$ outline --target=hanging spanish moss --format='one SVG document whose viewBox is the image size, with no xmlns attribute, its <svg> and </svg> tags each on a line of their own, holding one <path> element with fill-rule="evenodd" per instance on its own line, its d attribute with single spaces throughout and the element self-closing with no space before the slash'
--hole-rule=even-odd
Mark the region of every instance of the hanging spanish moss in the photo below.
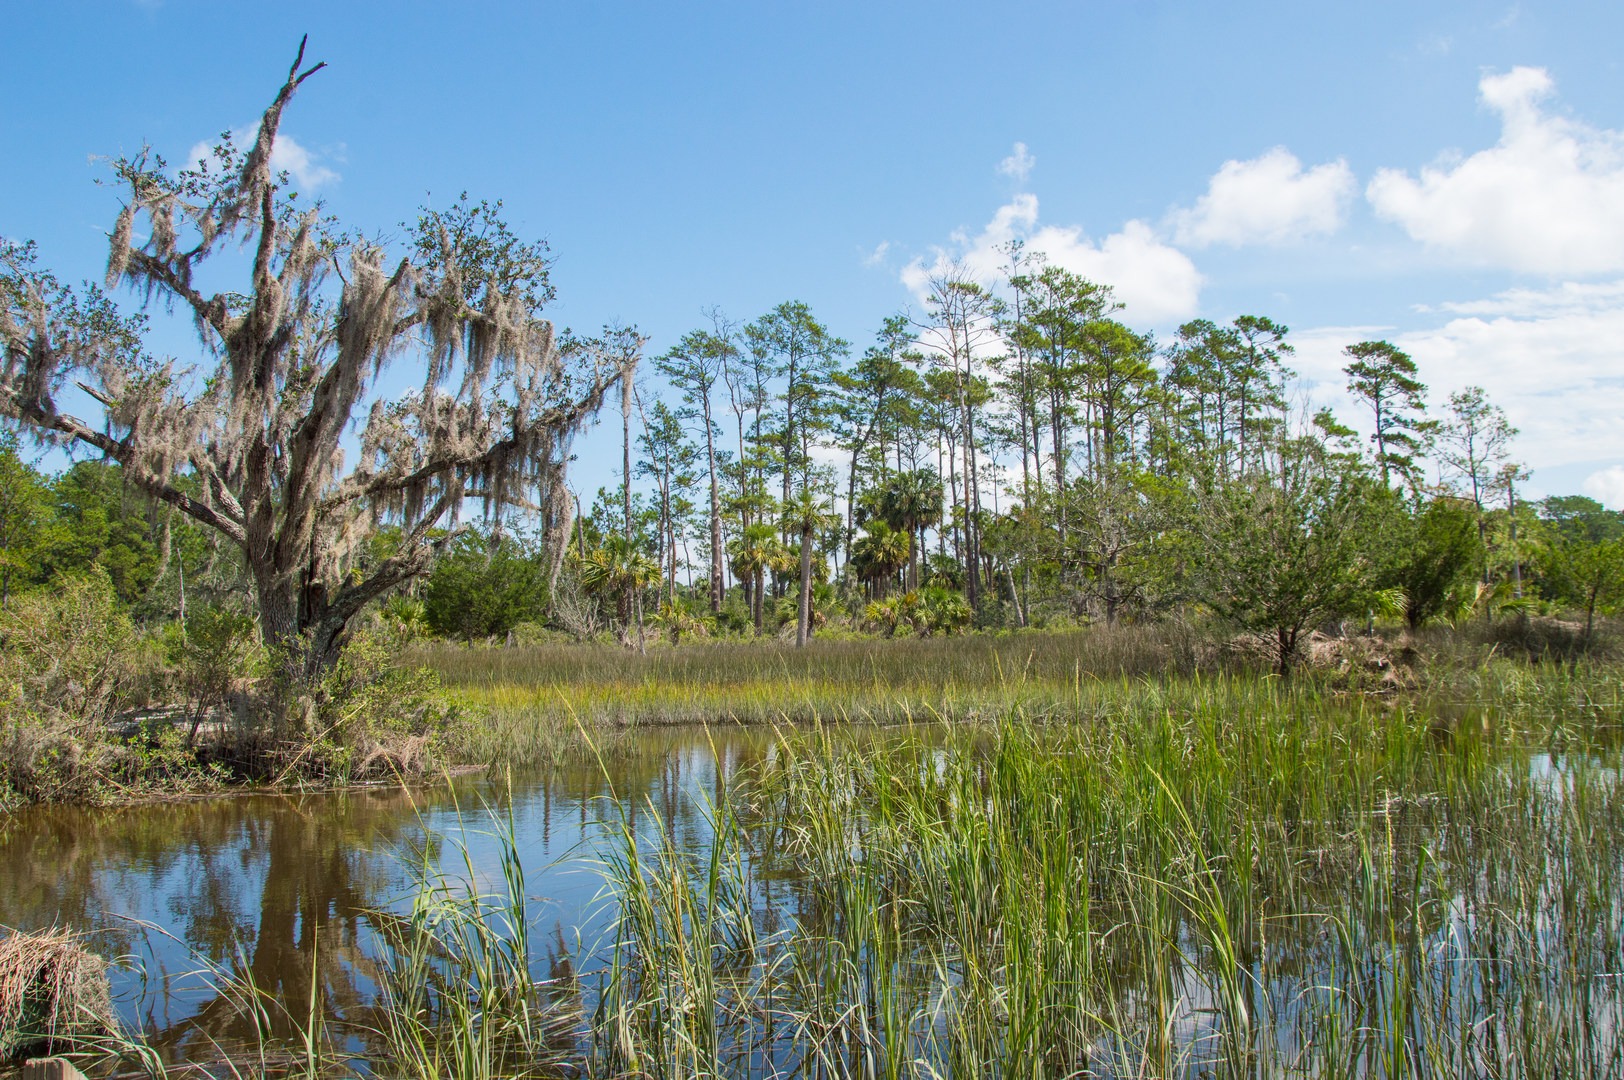
<svg viewBox="0 0 1624 1080">
<path fill-rule="evenodd" d="M 570 440 L 638 361 L 642 337 L 562 341 L 540 311 L 553 294 L 546 245 L 519 240 L 500 217 L 501 205 L 460 199 L 448 209 L 424 211 L 397 253 L 344 228 L 292 191 L 270 163 L 282 115 L 298 88 L 324 65 L 304 66 L 304 43 L 246 151 L 225 140 L 206 161 L 174 173 L 148 151 L 115 164 L 125 199 L 111 233 L 106 286 L 129 283 L 151 303 L 191 313 L 208 360 L 189 370 L 151 360 L 140 347 L 141 320 L 121 318 L 97 290 L 77 297 L 32 264 L 33 249 L 9 244 L 2 253 L 9 289 L 1 317 L 0 411 L 64 441 L 81 443 L 120 463 L 128 480 L 222 534 L 242 549 L 255 586 L 265 638 L 307 679 L 336 660 L 351 621 L 369 601 L 423 572 L 470 500 L 496 522 L 515 505 L 539 511 L 552 523 Z M 238 290 L 205 293 L 197 284 L 209 259 L 239 251 L 251 252 L 250 280 Z M 105 410 L 100 426 L 60 412 L 56 395 L 68 379 L 82 386 Z M 399 530 L 394 553 L 362 565 L 363 546 L 385 524 Z M 378 384 L 392 368 L 422 373 L 416 388 L 382 400 Z M 346 462 L 341 439 L 361 415 L 358 459 Z"/>
</svg>

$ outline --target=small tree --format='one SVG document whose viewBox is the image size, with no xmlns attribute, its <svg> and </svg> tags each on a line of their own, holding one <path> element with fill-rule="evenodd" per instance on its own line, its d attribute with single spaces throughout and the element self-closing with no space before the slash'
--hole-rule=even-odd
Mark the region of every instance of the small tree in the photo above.
<svg viewBox="0 0 1624 1080">
<path fill-rule="evenodd" d="M 1585 613 L 1584 643 L 1587 648 L 1592 639 L 1596 614 L 1616 610 L 1624 601 L 1624 515 L 1609 511 L 1589 498 L 1571 496 L 1547 498 L 1541 506 L 1549 538 L 1542 558 L 1546 589 L 1556 598 L 1564 600 Z"/>
<path fill-rule="evenodd" d="M 1318 623 L 1362 609 L 1371 591 L 1371 569 L 1363 549 L 1370 512 L 1369 479 L 1352 469 L 1330 467 L 1319 446 L 1299 440 L 1286 446 L 1279 476 L 1252 473 L 1218 486 L 1206 496 L 1198 555 L 1201 596 L 1216 613 L 1247 630 L 1267 633 L 1273 638 L 1276 670 L 1282 677 L 1289 676 L 1302 634 Z"/>
<path fill-rule="evenodd" d="M 114 165 L 126 197 L 113 229 L 107 279 L 191 315 L 199 335 L 202 378 L 144 355 L 138 322 L 121 318 L 97 290 L 74 294 L 34 265 L 33 248 L 13 244 L 0 249 L 0 412 L 45 437 L 80 444 L 122 465 L 126 481 L 211 528 L 244 553 L 264 636 L 295 680 L 312 683 L 334 664 L 355 618 L 369 602 L 428 570 L 437 546 L 470 497 L 494 515 L 515 502 L 559 499 L 569 437 L 600 408 L 606 389 L 629 372 L 637 356 L 560 338 L 539 312 L 552 295 L 545 244 L 520 241 L 493 205 L 462 200 L 407 227 L 404 253 L 394 254 L 301 202 L 270 162 L 284 111 L 302 83 L 324 65 L 303 66 L 304 44 L 245 152 L 225 140 L 207 162 L 172 173 L 148 151 Z M 57 395 L 68 379 L 81 383 L 105 410 L 102 424 L 64 413 Z M 365 539 L 385 519 L 400 525 L 394 553 L 355 574 Z M 213 294 L 202 287 L 220 256 L 228 264 L 244 249 L 249 253 L 249 280 Z M 383 373 L 403 360 L 422 385 L 389 402 L 374 395 Z M 341 439 L 357 422 L 360 446 L 347 462 Z"/>
<path fill-rule="evenodd" d="M 547 605 L 548 569 L 540 554 L 512 537 L 500 536 L 491 541 L 475 533 L 464 533 L 437 561 L 423 591 L 424 618 L 436 634 L 468 640 L 504 635 L 521 622 L 540 620 Z"/>
</svg>

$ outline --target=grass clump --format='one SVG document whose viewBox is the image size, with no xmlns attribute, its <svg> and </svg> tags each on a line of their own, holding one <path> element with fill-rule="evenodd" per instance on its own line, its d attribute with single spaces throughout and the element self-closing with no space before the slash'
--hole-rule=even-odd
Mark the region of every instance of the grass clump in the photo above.
<svg viewBox="0 0 1624 1080">
<path fill-rule="evenodd" d="M 83 947 L 80 937 L 64 929 L 56 928 L 31 933 L 15 931 L 0 941 L 0 1062 L 107 1040 L 116 1033 L 106 961 Z"/>
</svg>

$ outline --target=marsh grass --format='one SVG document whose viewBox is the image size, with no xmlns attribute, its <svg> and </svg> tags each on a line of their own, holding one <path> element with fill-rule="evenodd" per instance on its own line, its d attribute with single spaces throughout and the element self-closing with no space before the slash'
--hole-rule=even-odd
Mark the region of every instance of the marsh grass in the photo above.
<svg viewBox="0 0 1624 1080">
<path fill-rule="evenodd" d="M 989 728 L 909 733 L 858 743 L 828 731 L 783 731 L 776 753 L 710 810 L 719 824 L 710 853 L 660 852 L 650 873 L 629 856 L 607 864 L 612 889 L 634 911 L 730 911 L 727 948 L 691 919 L 652 920 L 617 953 L 605 997 L 621 1064 L 652 1075 L 1023 1076 L 1615 1076 L 1624 1073 L 1624 876 L 1624 806 L 1616 739 L 1621 712 L 1616 681 L 1543 668 L 1532 676 L 1486 676 L 1473 722 L 1446 725 L 1425 709 L 1238 677 L 1154 687 L 1123 682 L 1084 696 L 1089 722 L 1062 725 L 1014 711 Z M 730 1061 L 672 1054 L 662 1014 L 727 1030 L 751 1052 Z M 778 911 L 756 891 L 746 935 L 738 879 L 700 871 L 719 864 L 797 884 Z M 663 1013 L 632 1006 L 649 985 L 685 987 L 697 997 Z M 1529 768 L 1530 743 L 1567 746 L 1558 768 Z M 727 972 L 729 992 L 700 991 Z"/>
<path fill-rule="evenodd" d="M 592 854 L 611 931 L 565 958 L 560 979 L 539 981 L 517 836 L 502 811 L 482 810 L 501 852 L 494 868 L 478 865 L 467 844 L 424 850 L 408 906 L 375 915 L 377 1006 L 333 1023 L 318 999 L 286 1004 L 239 1075 L 499 1076 L 1116 1077 L 1624 1076 L 1624 687 L 1615 668 L 1444 657 L 1405 694 L 1362 694 L 1331 680 L 1283 681 L 1244 673 L 1089 673 L 1034 656 L 1021 675 L 963 692 L 978 703 L 1007 690 L 1004 711 L 974 722 L 903 724 L 879 731 L 837 722 L 778 723 L 768 750 L 699 795 L 698 828 L 682 827 L 637 792 L 606 797 Z M 603 732 L 564 709 L 547 738 L 595 741 Z M 884 673 L 939 693 L 948 680 L 913 663 Z M 249 986 L 234 998 L 269 1015 L 272 1005 Z M 820 677 L 839 687 L 864 683 L 827 665 Z M 504 739 L 540 727 L 517 712 Z"/>
<path fill-rule="evenodd" d="M 485 890 L 467 842 L 451 844 L 451 870 L 430 844 L 423 847 L 409 910 L 402 917 L 386 911 L 372 914 L 384 943 L 377 969 L 378 1001 L 367 1033 L 388 1064 L 374 1063 L 366 1070 L 378 1076 L 466 1080 L 557 1075 L 573 1044 L 580 1009 L 572 972 L 539 981 L 530 973 L 534 953 L 525 882 L 512 820 L 487 806 L 482 808 L 499 852 L 496 881 Z"/>
<path fill-rule="evenodd" d="M 407 654 L 404 662 L 429 666 L 456 701 L 474 707 L 484 720 L 467 731 L 466 754 L 520 762 L 547 760 L 572 743 L 577 731 L 655 724 L 850 722 L 876 724 L 921 723 L 939 720 L 991 721 L 1018 705 L 1032 715 L 1073 711 L 1085 685 L 1098 679 L 1171 675 L 1196 670 L 1197 641 L 1187 630 L 1124 628 L 1110 634 L 1088 631 L 998 636 L 982 635 L 887 641 L 815 641 L 804 650 L 773 642 L 705 642 L 650 649 L 645 657 L 608 645 L 543 644 L 509 649 L 423 648 Z"/>
</svg>

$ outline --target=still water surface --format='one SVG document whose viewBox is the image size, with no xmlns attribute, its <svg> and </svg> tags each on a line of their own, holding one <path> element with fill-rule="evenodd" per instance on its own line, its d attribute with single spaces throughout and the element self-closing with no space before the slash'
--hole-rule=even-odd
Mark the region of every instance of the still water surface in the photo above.
<svg viewBox="0 0 1624 1080">
<path fill-rule="evenodd" d="M 174 1059 L 199 1051 L 200 1031 L 231 1037 L 230 1008 L 198 973 L 205 963 L 228 966 L 239 959 L 258 987 L 295 1004 L 308 1000 L 313 967 L 329 1008 L 343 1016 L 371 998 L 370 961 L 376 949 L 374 912 L 406 906 L 426 857 L 449 873 L 465 878 L 464 850 L 482 891 L 499 882 L 500 843 L 492 833 L 492 815 L 511 818 L 529 894 L 538 979 L 557 973 L 560 965 L 590 965 L 612 918 L 594 862 L 604 823 L 624 813 L 641 834 L 660 821 L 683 849 L 700 849 L 711 839 L 704 808 L 729 776 L 774 752 L 773 734 L 761 728 L 643 729 L 602 755 L 530 773 L 473 775 L 430 789 L 373 788 L 312 795 L 258 794 L 117 808 L 35 808 L 0 820 L 0 924 L 25 930 L 59 926 L 94 932 L 93 949 L 130 960 L 114 973 L 114 992 L 124 1016 Z M 772 881 L 761 901 L 773 908 Z"/>
</svg>

